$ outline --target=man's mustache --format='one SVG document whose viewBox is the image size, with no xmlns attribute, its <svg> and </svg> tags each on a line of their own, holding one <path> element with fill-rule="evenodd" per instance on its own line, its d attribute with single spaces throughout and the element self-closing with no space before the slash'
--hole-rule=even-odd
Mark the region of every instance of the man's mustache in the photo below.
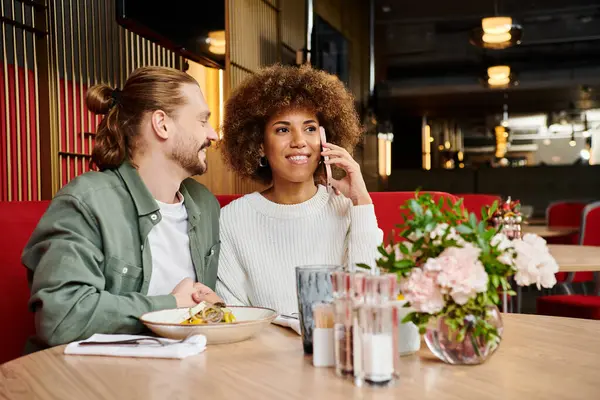
<svg viewBox="0 0 600 400">
<path fill-rule="evenodd" d="M 208 140 L 202 145 L 201 150 L 202 150 L 211 146 L 212 142 L 213 141 Z"/>
</svg>

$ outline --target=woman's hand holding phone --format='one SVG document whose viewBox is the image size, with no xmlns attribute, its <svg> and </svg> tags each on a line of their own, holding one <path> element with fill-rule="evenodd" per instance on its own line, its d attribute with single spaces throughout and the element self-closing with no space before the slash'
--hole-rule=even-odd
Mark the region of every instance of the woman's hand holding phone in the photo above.
<svg viewBox="0 0 600 400">
<path fill-rule="evenodd" d="M 321 139 L 321 143 L 323 150 L 322 154 L 326 168 L 328 185 L 334 188 L 336 194 L 342 194 L 350 199 L 356 207 L 358 205 L 372 204 L 372 202 L 361 172 L 360 166 L 345 149 L 336 145 L 326 142 L 325 130 L 320 126 Z M 340 180 L 333 179 L 331 175 L 331 165 L 336 165 L 345 170 L 346 176 Z"/>
</svg>

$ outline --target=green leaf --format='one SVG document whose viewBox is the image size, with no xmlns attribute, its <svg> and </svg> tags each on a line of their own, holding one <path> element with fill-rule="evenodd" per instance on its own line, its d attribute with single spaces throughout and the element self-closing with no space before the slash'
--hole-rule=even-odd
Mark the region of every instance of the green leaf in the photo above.
<svg viewBox="0 0 600 400">
<path fill-rule="evenodd" d="M 496 288 L 498 287 L 500 283 L 499 281 L 499 277 L 496 275 L 491 275 L 491 281 L 494 288 Z"/>
<path fill-rule="evenodd" d="M 412 267 L 414 266 L 414 262 L 412 260 L 408 259 L 404 259 L 402 260 L 397 261 L 394 263 L 394 267 L 399 268 L 405 268 Z"/>
<path fill-rule="evenodd" d="M 430 222 L 425 226 L 424 231 L 429 232 L 431 232 L 435 227 L 437 225 L 436 222 Z"/>
<path fill-rule="evenodd" d="M 475 228 L 477 225 L 477 221 L 476 217 L 474 213 L 471 213 L 469 216 L 469 223 L 472 228 Z"/>
<path fill-rule="evenodd" d="M 471 234 L 473 231 L 469 226 L 462 224 L 463 225 L 459 225 L 455 228 L 457 232 L 458 232 L 462 234 Z"/>
<path fill-rule="evenodd" d="M 409 250 L 407 246 L 403 243 L 400 243 L 399 246 L 399 248 L 402 254 L 407 255 L 409 254 Z"/>
<path fill-rule="evenodd" d="M 361 263 L 357 263 L 356 266 L 362 268 L 364 268 L 369 270 L 372 268 L 369 265 Z"/>
<path fill-rule="evenodd" d="M 423 209 L 419 203 L 415 200 L 409 200 L 408 206 L 415 216 L 422 216 L 423 214 Z"/>
<path fill-rule="evenodd" d="M 389 256 L 389 255 L 386 251 L 381 245 L 379 248 L 378 246 L 378 250 L 381 255 L 386 258 L 390 257 Z"/>
</svg>

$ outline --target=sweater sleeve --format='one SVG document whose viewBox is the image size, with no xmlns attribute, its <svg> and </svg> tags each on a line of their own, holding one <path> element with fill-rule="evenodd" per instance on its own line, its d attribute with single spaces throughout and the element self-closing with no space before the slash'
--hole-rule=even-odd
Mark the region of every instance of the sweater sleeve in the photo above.
<svg viewBox="0 0 600 400">
<path fill-rule="evenodd" d="M 235 247 L 235 241 L 231 232 L 231 228 L 227 222 L 227 219 L 222 212 L 220 223 L 221 250 L 219 259 L 218 276 L 216 287 L 216 292 L 224 301 L 228 305 L 237 305 L 250 306 L 251 304 L 246 290 L 247 274 L 237 255 L 238 253 Z"/>
<path fill-rule="evenodd" d="M 367 205 L 353 206 L 349 208 L 350 222 L 350 228 L 348 238 L 348 260 L 349 264 L 363 263 L 371 266 L 375 266 L 375 260 L 379 257 L 379 253 L 377 249 L 383 242 L 383 232 L 378 226 L 373 204 Z"/>
</svg>

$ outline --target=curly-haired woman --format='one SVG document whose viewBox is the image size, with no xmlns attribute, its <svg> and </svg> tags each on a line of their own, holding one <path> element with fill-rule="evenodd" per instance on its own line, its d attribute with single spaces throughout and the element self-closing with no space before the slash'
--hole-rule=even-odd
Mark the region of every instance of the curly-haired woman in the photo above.
<svg viewBox="0 0 600 400">
<path fill-rule="evenodd" d="M 270 307 L 281 313 L 295 313 L 298 309 L 295 286 L 295 267 L 299 265 L 373 263 L 377 255 L 377 246 L 382 242 L 383 232 L 378 228 L 373 206 L 358 164 L 350 155 L 362 132 L 354 106 L 353 97 L 336 76 L 308 67 L 272 66 L 259 71 L 236 88 L 226 105 L 221 146 L 225 160 L 238 175 L 269 185 L 268 189 L 244 196 L 223 208 L 221 214 L 221 252 L 218 276 L 217 291 L 227 303 Z M 324 163 L 345 170 L 345 178 L 332 181 L 333 191 L 317 183 L 324 180 Z M 324 127 L 328 142 L 321 144 L 319 127 Z"/>
</svg>

